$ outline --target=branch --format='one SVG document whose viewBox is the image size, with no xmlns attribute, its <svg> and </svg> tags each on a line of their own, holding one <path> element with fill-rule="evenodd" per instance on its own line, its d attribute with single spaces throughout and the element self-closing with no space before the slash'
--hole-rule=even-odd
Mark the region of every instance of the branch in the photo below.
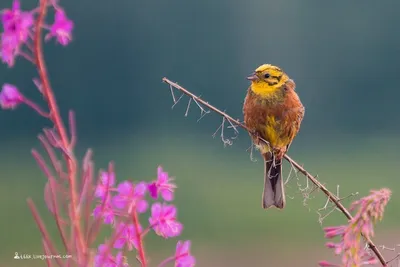
<svg viewBox="0 0 400 267">
<path fill-rule="evenodd" d="M 343 213 L 348 220 L 350 220 L 353 218 L 349 211 L 341 204 L 341 200 L 332 193 L 321 183 L 298 163 L 292 159 L 292 158 L 285 154 L 284 157 L 290 164 L 300 172 L 326 195 L 330 201 L 334 203 L 337 208 Z M 178 84 L 169 80 L 168 78 L 164 77 L 162 81 L 170 85 L 171 89 L 174 88 L 180 91 L 184 94 L 188 96 L 196 102 L 204 106 L 218 114 L 228 121 L 232 124 L 236 125 L 244 129 L 252 135 L 256 135 L 242 123 L 238 120 L 234 119 L 226 113 L 215 107 L 210 104 L 192 93 Z M 387 262 L 376 246 L 369 238 L 365 238 L 367 243 L 369 247 L 375 254 L 383 266 L 387 266 Z M 267 141 L 257 136 L 259 140 L 267 145 L 269 145 Z"/>
</svg>

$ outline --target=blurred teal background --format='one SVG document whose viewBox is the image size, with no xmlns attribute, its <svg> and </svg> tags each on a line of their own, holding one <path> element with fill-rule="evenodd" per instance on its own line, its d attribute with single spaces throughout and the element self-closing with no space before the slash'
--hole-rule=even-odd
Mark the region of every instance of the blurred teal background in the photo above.
<svg viewBox="0 0 400 267">
<path fill-rule="evenodd" d="M 285 211 L 261 209 L 261 200 L 263 168 L 261 161 L 252 162 L 246 149 L 251 145 L 248 136 L 243 130 L 232 146 L 224 147 L 220 139 L 211 137 L 222 121 L 216 114 L 209 114 L 197 123 L 200 112 L 192 104 L 188 117 L 184 116 L 188 99 L 184 98 L 173 110 L 169 87 L 160 81 L 165 75 L 236 118 L 242 118 L 242 104 L 249 84 L 245 77 L 262 63 L 270 63 L 282 67 L 297 84 L 297 90 L 307 111 L 300 133 L 291 147 L 290 155 L 314 174 L 334 192 L 339 184 L 341 197 L 357 192 L 363 197 L 372 189 L 388 187 L 394 191 L 384 219 L 377 227 L 376 244 L 391 247 L 400 242 L 399 215 L 400 197 L 397 189 L 400 185 L 399 169 L 400 121 L 398 105 L 400 76 L 398 65 L 400 61 L 399 1 L 285 1 L 183 1 L 179 0 L 149 1 L 83 1 L 60 1 L 75 24 L 74 42 L 66 48 L 50 43 L 45 49 L 50 76 L 62 112 L 65 116 L 70 108 L 76 111 L 79 140 L 77 155 L 81 158 L 88 147 L 93 148 L 97 168 L 106 168 L 108 161 L 115 160 L 118 179 L 150 180 L 155 178 L 158 163 L 174 177 L 179 187 L 176 193 L 179 219 L 186 225 L 181 239 L 190 239 L 199 266 L 316 266 L 319 260 L 334 259 L 330 250 L 324 248 L 325 242 L 317 211 L 325 205 L 326 199 L 320 192 L 313 192 L 305 207 L 300 189 L 307 185 L 304 177 L 292 177 L 287 185 L 288 202 Z M 45 266 L 41 261 L 13 261 L 14 253 L 40 253 L 40 236 L 26 204 L 26 198 L 33 197 L 50 230 L 55 233 L 55 228 L 47 214 L 43 199 L 43 188 L 46 180 L 30 155 L 31 147 L 40 148 L 36 136 L 48 122 L 40 118 L 24 105 L 15 110 L 0 112 L 0 208 L 3 216 L 0 222 L 0 266 Z M 0 67 L 0 81 L 15 84 L 30 98 L 43 103 L 30 80 L 37 74 L 27 61 L 18 60 L 15 68 Z M 174 251 L 175 240 L 160 240 L 152 238 L 147 245 L 152 267 Z M 345 223 L 345 217 L 335 211 L 324 220 L 322 226 Z M 10 7 L 11 1 L 0 0 L 1 7 Z M 22 0 L 23 7 L 30 8 L 34 3 Z M 388 258 L 395 256 L 397 252 L 385 251 Z M 290 166 L 284 166 L 285 175 L 289 175 Z M 225 129 L 226 136 L 233 132 Z"/>
</svg>

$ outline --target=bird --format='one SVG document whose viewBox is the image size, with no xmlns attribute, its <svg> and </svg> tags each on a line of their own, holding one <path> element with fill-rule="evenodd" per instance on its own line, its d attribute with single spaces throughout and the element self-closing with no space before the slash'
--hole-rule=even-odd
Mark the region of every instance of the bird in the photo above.
<svg viewBox="0 0 400 267">
<path fill-rule="evenodd" d="M 295 90 L 295 82 L 279 67 L 269 64 L 263 64 L 256 69 L 247 79 L 251 81 L 243 106 L 244 123 L 248 130 L 254 144 L 260 152 L 264 161 L 264 187 L 262 197 L 262 208 L 267 209 L 274 206 L 279 209 L 283 209 L 286 203 L 284 185 L 282 175 L 282 161 L 292 142 L 298 133 L 305 113 L 305 109 L 298 95 Z"/>
</svg>

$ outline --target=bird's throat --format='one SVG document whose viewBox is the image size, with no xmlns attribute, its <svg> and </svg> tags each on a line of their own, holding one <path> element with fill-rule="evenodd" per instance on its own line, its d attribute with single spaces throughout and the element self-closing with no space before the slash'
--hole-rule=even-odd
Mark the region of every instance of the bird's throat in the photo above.
<svg viewBox="0 0 400 267">
<path fill-rule="evenodd" d="M 254 94 L 263 99 L 273 99 L 279 97 L 280 93 L 281 86 L 280 84 L 270 85 L 268 83 L 262 82 L 252 82 L 251 86 L 251 90 Z"/>
</svg>

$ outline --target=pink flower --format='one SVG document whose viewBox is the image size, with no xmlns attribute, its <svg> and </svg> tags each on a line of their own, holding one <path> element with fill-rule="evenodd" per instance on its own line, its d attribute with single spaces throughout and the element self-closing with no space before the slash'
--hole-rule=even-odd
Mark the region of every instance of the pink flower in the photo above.
<svg viewBox="0 0 400 267">
<path fill-rule="evenodd" d="M 102 171 L 100 175 L 100 179 L 99 183 L 96 188 L 95 193 L 95 195 L 96 197 L 104 199 L 108 194 L 108 193 L 115 183 L 115 174 Z"/>
<path fill-rule="evenodd" d="M 324 228 L 326 238 L 340 237 L 342 239 L 337 243 L 327 242 L 326 247 L 335 249 L 335 254 L 342 254 L 342 265 L 346 267 L 351 266 L 359 267 L 359 266 L 375 264 L 378 260 L 376 258 L 368 254 L 364 247 L 362 236 L 369 238 L 374 236 L 373 225 L 377 220 L 382 219 L 384 209 L 390 198 L 391 193 L 389 189 L 382 189 L 377 191 L 373 190 L 370 195 L 352 203 L 351 210 L 358 210 L 348 225 L 329 227 Z M 319 262 L 320 266 L 338 266 L 325 261 Z"/>
<path fill-rule="evenodd" d="M 6 109 L 12 109 L 16 107 L 16 106 L 24 101 L 24 97 L 23 96 L 14 85 L 8 84 L 4 84 L 0 93 L 0 104 L 1 108 Z"/>
<path fill-rule="evenodd" d="M 1 55 L 2 61 L 12 68 L 15 62 L 15 58 L 18 54 L 21 45 L 26 42 L 29 36 L 31 29 L 33 25 L 33 14 L 30 12 L 23 12 L 20 8 L 20 4 L 18 0 L 14 0 L 13 3 L 12 9 L 5 9 L 2 14 L 1 20 L 3 25 L 4 31 L 1 35 L 1 43 L 0 41 L 1 49 Z"/>
<path fill-rule="evenodd" d="M 113 197 L 113 203 L 116 208 L 121 209 L 128 209 L 129 214 L 132 210 L 132 208 L 136 208 L 136 209 L 140 214 L 146 211 L 148 207 L 148 203 L 144 198 L 147 188 L 145 183 L 141 182 L 136 185 L 129 181 L 124 181 L 119 184 L 117 188 L 118 195 Z"/>
<path fill-rule="evenodd" d="M 0 43 L 1 48 L 0 53 L 2 61 L 3 62 L 5 63 L 10 67 L 14 66 L 15 62 L 15 57 L 17 56 L 19 49 L 20 43 L 16 35 L 12 33 L 4 32 L 6 33 L 1 34 L 1 38 Z"/>
<path fill-rule="evenodd" d="M 111 254 L 110 250 L 108 249 L 107 245 L 103 244 L 100 244 L 98 248 L 98 252 L 94 259 L 95 263 L 95 267 L 112 266 L 112 265 L 114 262 L 114 258 Z"/>
<path fill-rule="evenodd" d="M 128 267 L 126 260 L 127 259 L 123 256 L 122 252 L 118 252 L 115 258 L 105 244 L 101 244 L 98 248 L 98 252 L 94 259 L 94 266 L 97 267 Z"/>
<path fill-rule="evenodd" d="M 156 199 L 158 198 L 158 194 L 161 193 L 161 195 L 165 201 L 172 201 L 174 197 L 173 193 L 176 186 L 176 185 L 170 182 L 174 180 L 169 177 L 167 172 L 164 172 L 161 166 L 159 166 L 157 172 L 157 180 L 152 182 L 148 187 L 150 195 L 152 198 Z"/>
<path fill-rule="evenodd" d="M 377 258 L 373 257 L 370 256 L 370 257 L 364 260 L 361 264 L 362 265 L 374 265 L 378 263 L 378 262 Z"/>
<path fill-rule="evenodd" d="M 180 222 L 177 221 L 176 216 L 177 211 L 174 205 L 167 205 L 158 203 L 154 203 L 151 208 L 151 216 L 149 219 L 150 224 L 156 233 L 156 234 L 165 238 L 178 236 L 182 232 L 183 226 Z"/>
<path fill-rule="evenodd" d="M 114 221 L 115 213 L 113 209 L 109 200 L 106 200 L 106 203 L 101 203 L 97 205 L 93 211 L 93 214 L 95 218 L 103 218 L 104 224 L 112 224 Z"/>
<path fill-rule="evenodd" d="M 384 188 L 380 190 L 371 190 L 369 195 L 359 200 L 352 203 L 350 210 L 353 210 L 357 208 L 360 210 L 355 217 L 368 213 L 373 220 L 377 220 L 382 219 L 385 206 L 386 206 L 391 196 L 391 192 L 388 188 Z M 361 218 L 357 218 L 357 220 L 359 219 Z"/>
<path fill-rule="evenodd" d="M 325 233 L 325 238 L 332 238 L 338 236 L 343 235 L 346 228 L 346 226 L 336 226 L 332 227 L 326 227 L 323 229 Z"/>
<path fill-rule="evenodd" d="M 15 34 L 20 42 L 24 42 L 28 39 L 29 35 L 29 31 L 33 24 L 33 16 L 31 12 L 25 12 L 21 11 L 20 6 L 20 2 L 17 0 L 13 1 L 12 9 L 4 9 L 2 16 L 2 22 L 5 33 L 11 33 Z"/>
<path fill-rule="evenodd" d="M 117 232 L 118 234 L 121 230 L 120 238 L 117 239 L 114 244 L 114 248 L 121 249 L 125 246 L 127 246 L 129 251 L 133 251 L 133 248 L 137 249 L 138 247 L 138 239 L 137 239 L 135 226 L 133 224 L 127 225 L 124 223 L 120 223 L 117 228 Z M 142 229 L 142 228 L 139 224 L 139 229 L 141 233 Z"/>
<path fill-rule="evenodd" d="M 324 267 L 339 267 L 339 265 L 333 264 L 326 261 L 320 261 L 319 264 L 319 266 Z"/>
<path fill-rule="evenodd" d="M 116 263 L 115 267 L 129 267 L 129 265 L 128 265 L 126 257 L 124 257 L 122 252 L 120 252 L 122 251 L 118 252 L 115 258 L 115 263 Z"/>
<path fill-rule="evenodd" d="M 56 12 L 55 16 L 55 20 L 53 24 L 50 29 L 50 33 L 44 38 L 49 39 L 53 37 L 56 37 L 58 42 L 62 45 L 64 46 L 68 45 L 72 38 L 71 35 L 72 29 L 73 31 L 74 23 L 69 19 L 68 19 L 63 9 L 57 9 Z"/>
<path fill-rule="evenodd" d="M 335 243 L 331 242 L 328 242 L 324 245 L 328 248 L 332 248 L 335 249 L 335 254 L 338 255 L 341 253 L 342 253 L 343 243 L 344 242 Z"/>
<path fill-rule="evenodd" d="M 190 254 L 190 248 L 191 242 L 189 241 L 181 242 L 183 241 L 178 241 L 176 248 L 175 259 L 175 267 L 194 267 L 196 262 L 194 257 Z"/>
</svg>

